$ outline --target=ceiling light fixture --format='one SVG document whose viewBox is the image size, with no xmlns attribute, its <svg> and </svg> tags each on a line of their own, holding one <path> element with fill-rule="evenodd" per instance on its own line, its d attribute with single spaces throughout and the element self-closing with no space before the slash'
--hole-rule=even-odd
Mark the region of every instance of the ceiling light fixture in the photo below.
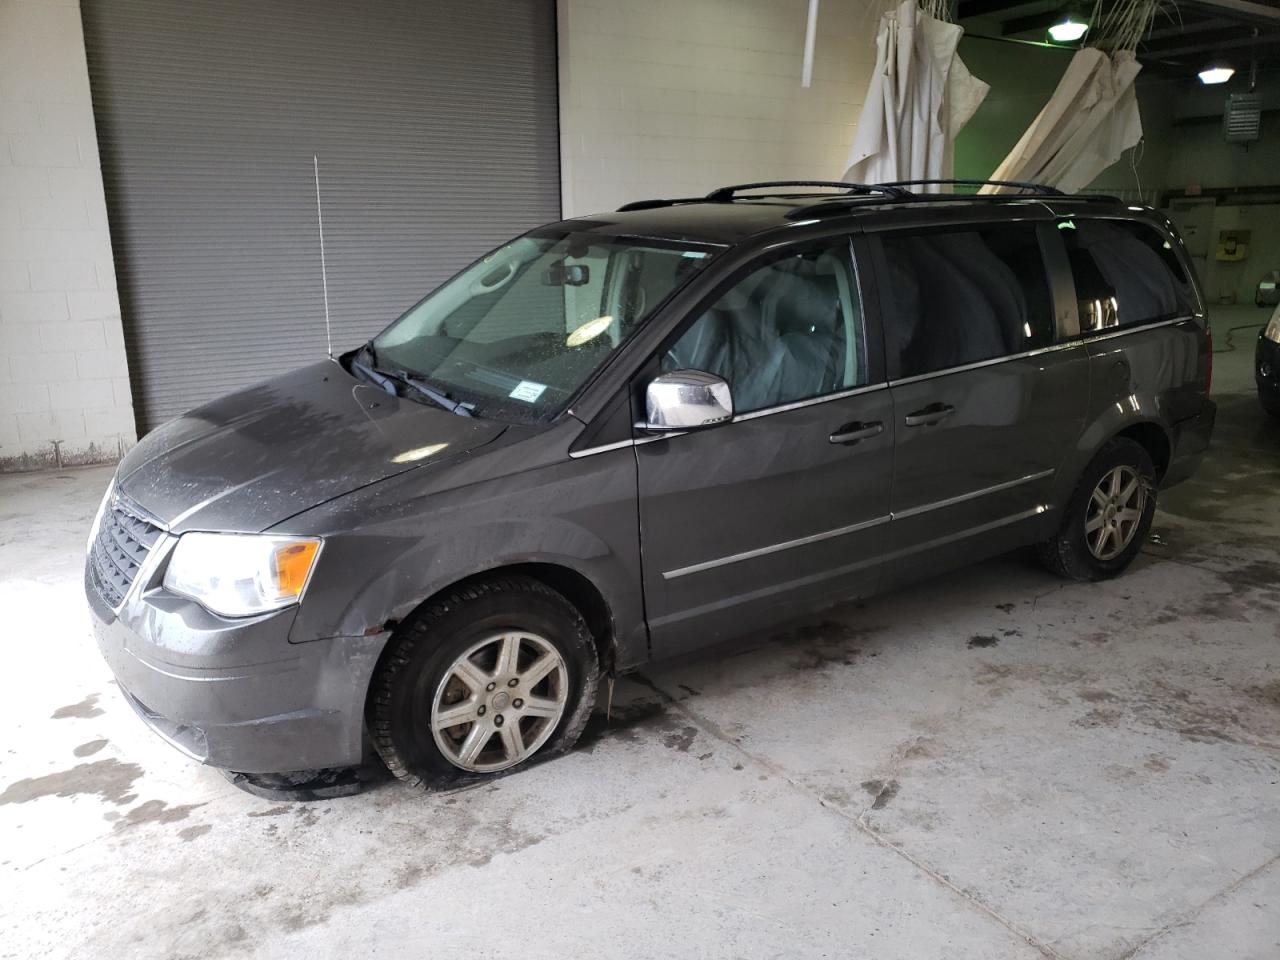
<svg viewBox="0 0 1280 960">
<path fill-rule="evenodd" d="M 1227 82 L 1235 74 L 1235 69 L 1225 61 L 1217 60 L 1206 65 L 1198 74 L 1200 81 L 1206 85 L 1215 85 Z"/>
<path fill-rule="evenodd" d="M 1075 9 L 1070 9 L 1065 12 L 1063 20 L 1049 27 L 1048 34 L 1052 41 L 1058 43 L 1071 43 L 1079 40 L 1089 31 L 1089 24 Z"/>
</svg>

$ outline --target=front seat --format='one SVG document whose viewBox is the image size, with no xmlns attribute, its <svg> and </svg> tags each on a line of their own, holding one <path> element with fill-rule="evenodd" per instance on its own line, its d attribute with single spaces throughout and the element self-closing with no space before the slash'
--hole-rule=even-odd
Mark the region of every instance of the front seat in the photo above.
<svg viewBox="0 0 1280 960">
<path fill-rule="evenodd" d="M 759 301 L 764 285 L 757 283 L 748 288 L 741 284 L 730 289 L 690 327 L 668 351 L 662 362 L 662 370 L 697 369 L 718 375 L 730 383 L 735 409 L 750 410 L 763 406 L 768 393 L 760 373 L 767 367 L 774 338 L 761 335 L 764 325 Z"/>
<path fill-rule="evenodd" d="M 843 373 L 846 332 L 836 271 L 839 267 L 833 258 L 823 257 L 816 261 L 798 258 L 783 261 L 772 268 L 777 277 L 765 308 L 765 329 L 772 332 L 773 340 L 762 375 L 766 385 L 767 407 L 827 394 L 835 388 Z"/>
</svg>

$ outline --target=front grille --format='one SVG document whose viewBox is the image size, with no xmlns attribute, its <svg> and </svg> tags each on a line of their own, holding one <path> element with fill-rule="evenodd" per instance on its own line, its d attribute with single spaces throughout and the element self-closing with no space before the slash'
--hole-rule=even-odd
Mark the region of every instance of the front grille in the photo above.
<svg viewBox="0 0 1280 960">
<path fill-rule="evenodd" d="M 121 605 L 146 557 L 163 532 L 162 528 L 146 516 L 145 512 L 116 495 L 103 515 L 98 533 L 90 552 L 89 567 L 92 582 L 100 597 L 114 610 Z"/>
</svg>

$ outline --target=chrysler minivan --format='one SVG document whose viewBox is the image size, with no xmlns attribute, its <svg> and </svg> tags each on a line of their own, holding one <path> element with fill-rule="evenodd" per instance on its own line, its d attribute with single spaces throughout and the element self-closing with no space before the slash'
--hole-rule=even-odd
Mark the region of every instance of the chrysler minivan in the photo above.
<svg viewBox="0 0 1280 960">
<path fill-rule="evenodd" d="M 1145 542 L 1159 490 L 1189 476 L 1207 448 L 1215 416 L 1205 304 L 1182 242 L 1163 215 L 1110 198 L 1069 196 L 1035 185 L 1011 185 L 990 196 L 922 192 L 934 184 L 867 185 L 783 182 L 720 188 L 704 198 L 648 201 L 535 229 L 482 257 L 358 349 L 229 394 L 153 431 L 124 457 L 93 523 L 84 578 L 100 648 L 130 704 L 157 733 L 194 759 L 265 782 L 358 765 L 373 750 L 399 779 L 433 788 L 490 776 L 571 748 L 594 705 L 599 679 L 714 644 L 1028 544 L 1056 574 L 1083 581 L 1121 574 Z"/>
</svg>

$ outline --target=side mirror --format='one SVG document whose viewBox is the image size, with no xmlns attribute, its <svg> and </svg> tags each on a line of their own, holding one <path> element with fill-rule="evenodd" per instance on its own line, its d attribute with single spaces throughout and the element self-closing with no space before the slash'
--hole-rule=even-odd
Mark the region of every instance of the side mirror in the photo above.
<svg viewBox="0 0 1280 960">
<path fill-rule="evenodd" d="M 727 422 L 733 417 L 733 403 L 729 384 L 721 377 L 700 370 L 687 369 L 661 374 L 649 383 L 646 392 L 646 421 L 642 428 L 654 432 L 668 432 L 693 430 Z"/>
</svg>

